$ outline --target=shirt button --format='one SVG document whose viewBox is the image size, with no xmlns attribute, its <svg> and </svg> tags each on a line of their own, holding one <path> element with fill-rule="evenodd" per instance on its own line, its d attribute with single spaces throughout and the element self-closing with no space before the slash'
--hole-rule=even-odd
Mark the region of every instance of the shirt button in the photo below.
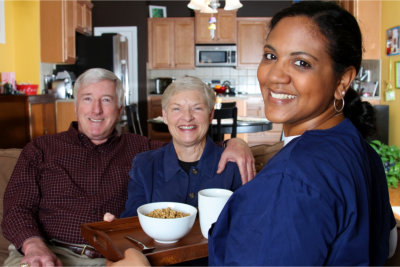
<svg viewBox="0 0 400 267">
<path fill-rule="evenodd" d="M 192 168 L 192 174 L 196 174 L 194 175 L 198 174 L 198 170 L 194 168 L 193 170 Z"/>
<path fill-rule="evenodd" d="M 93 214 L 96 214 L 97 212 L 97 210 L 95 209 L 93 209 Z"/>
<path fill-rule="evenodd" d="M 189 198 L 193 199 L 195 197 L 194 193 L 189 193 Z"/>
</svg>

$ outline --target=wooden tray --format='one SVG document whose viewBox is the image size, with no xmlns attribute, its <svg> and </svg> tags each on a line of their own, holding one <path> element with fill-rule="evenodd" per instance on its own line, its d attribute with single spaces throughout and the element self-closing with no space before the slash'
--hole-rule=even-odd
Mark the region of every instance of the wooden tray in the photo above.
<svg viewBox="0 0 400 267">
<path fill-rule="evenodd" d="M 190 232 L 178 242 L 171 244 L 162 244 L 155 241 L 150 237 L 145 234 L 140 225 L 138 217 L 129 217 L 131 218 L 117 219 L 112 222 L 105 222 L 105 221 L 83 224 L 81 226 L 81 231 L 82 235 L 87 242 L 98 250 L 103 256 L 112 261 L 117 261 L 123 258 L 124 252 L 127 248 L 134 248 L 141 251 L 141 248 L 125 238 L 124 236 L 128 234 L 148 246 L 155 246 L 154 250 L 145 254 L 152 265 L 170 265 L 209 256 L 208 255 L 208 240 L 203 237 L 200 228 L 198 218 L 196 218 L 194 225 Z"/>
</svg>

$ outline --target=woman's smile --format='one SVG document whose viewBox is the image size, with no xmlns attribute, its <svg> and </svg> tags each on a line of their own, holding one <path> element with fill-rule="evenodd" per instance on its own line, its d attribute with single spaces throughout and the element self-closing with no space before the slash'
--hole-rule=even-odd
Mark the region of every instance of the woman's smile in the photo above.
<svg viewBox="0 0 400 267">
<path fill-rule="evenodd" d="M 183 130 L 192 130 L 197 128 L 197 126 L 193 125 L 182 125 L 184 126 L 179 126 L 177 127 Z"/>
<path fill-rule="evenodd" d="M 296 98 L 296 96 L 289 94 L 279 93 L 275 93 L 271 91 L 271 97 L 274 98 L 281 100 L 288 99 L 292 99 Z"/>
</svg>

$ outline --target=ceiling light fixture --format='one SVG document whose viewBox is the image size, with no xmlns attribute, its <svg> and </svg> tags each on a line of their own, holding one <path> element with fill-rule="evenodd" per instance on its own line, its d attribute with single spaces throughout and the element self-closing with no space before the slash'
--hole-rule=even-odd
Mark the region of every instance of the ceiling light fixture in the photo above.
<svg viewBox="0 0 400 267">
<path fill-rule="evenodd" d="M 212 14 L 218 13 L 218 9 L 220 6 L 219 0 L 190 0 L 190 3 L 187 5 L 189 9 L 198 10 L 202 13 L 208 13 Z M 224 10 L 235 10 L 242 7 L 243 6 L 240 2 L 240 0 L 225 0 L 225 5 Z M 209 18 L 209 21 L 208 30 L 210 30 L 210 36 L 214 41 L 215 35 L 215 31 L 217 27 L 216 22 L 217 24 L 217 18 L 213 15 Z"/>
<path fill-rule="evenodd" d="M 219 0 L 190 0 L 190 2 L 187 6 L 191 9 L 196 10 L 200 10 L 201 13 L 217 13 L 220 6 Z M 240 2 L 240 0 L 225 0 L 225 5 L 224 10 L 234 10 L 242 7 L 243 6 Z"/>
</svg>

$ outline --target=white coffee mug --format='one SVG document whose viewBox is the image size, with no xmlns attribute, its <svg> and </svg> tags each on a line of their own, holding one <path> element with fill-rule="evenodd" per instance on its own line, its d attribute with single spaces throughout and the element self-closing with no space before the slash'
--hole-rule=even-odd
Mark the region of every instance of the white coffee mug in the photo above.
<svg viewBox="0 0 400 267">
<path fill-rule="evenodd" d="M 206 238 L 208 238 L 208 232 L 212 224 L 217 221 L 219 215 L 228 200 L 233 193 L 232 191 L 226 189 L 212 188 L 208 188 L 210 189 L 205 189 L 198 192 L 198 200 L 199 218 L 202 235 Z"/>
</svg>

